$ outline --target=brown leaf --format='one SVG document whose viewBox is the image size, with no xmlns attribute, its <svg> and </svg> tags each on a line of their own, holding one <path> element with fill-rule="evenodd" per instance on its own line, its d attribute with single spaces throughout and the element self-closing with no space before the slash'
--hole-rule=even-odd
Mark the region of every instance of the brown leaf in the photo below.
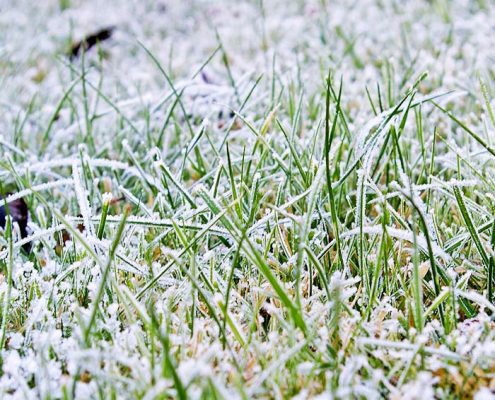
<svg viewBox="0 0 495 400">
<path fill-rule="evenodd" d="M 10 202 L 6 208 L 2 200 L 2 196 L 0 194 L 0 227 L 5 228 L 6 224 L 6 218 L 9 213 L 12 218 L 12 220 L 18 224 L 22 239 L 28 236 L 27 226 L 29 218 L 29 210 L 27 205 L 22 198 Z M 26 251 L 30 252 L 31 245 L 26 243 L 23 247 Z"/>
<path fill-rule="evenodd" d="M 109 39 L 112 35 L 115 28 L 113 27 L 107 27 L 99 30 L 93 33 L 88 35 L 81 40 L 73 44 L 70 51 L 70 58 L 73 59 L 79 56 L 82 50 L 86 51 L 92 48 L 98 43 L 102 42 Z"/>
</svg>

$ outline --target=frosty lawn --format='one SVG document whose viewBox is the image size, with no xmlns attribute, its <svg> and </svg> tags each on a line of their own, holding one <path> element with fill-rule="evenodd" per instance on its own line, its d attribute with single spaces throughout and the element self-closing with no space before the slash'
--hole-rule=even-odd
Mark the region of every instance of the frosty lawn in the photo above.
<svg viewBox="0 0 495 400">
<path fill-rule="evenodd" d="M 495 71 L 493 67 L 495 4 L 481 0 L 238 1 L 64 0 L 3 0 L 0 4 L 0 190 L 4 211 L 23 198 L 30 210 L 29 234 L 23 238 L 17 223 L 8 217 L 0 234 L 1 360 L 0 399 L 319 398 L 410 398 L 492 398 L 495 387 L 495 138 Z"/>
</svg>

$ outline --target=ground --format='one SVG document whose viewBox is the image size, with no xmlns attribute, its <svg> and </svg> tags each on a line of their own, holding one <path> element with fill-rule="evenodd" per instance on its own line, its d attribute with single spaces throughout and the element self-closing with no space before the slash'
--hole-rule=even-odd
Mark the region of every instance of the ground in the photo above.
<svg viewBox="0 0 495 400">
<path fill-rule="evenodd" d="M 269 398 L 368 399 L 493 398 L 495 389 L 495 332 L 493 294 L 495 261 L 495 76 L 493 67 L 495 4 L 487 0 L 241 0 L 237 1 L 121 0 L 4 0 L 0 2 L 0 188 L 4 213 L 23 198 L 30 210 L 27 235 L 11 217 L 0 227 L 1 399 L 68 399 Z"/>
</svg>

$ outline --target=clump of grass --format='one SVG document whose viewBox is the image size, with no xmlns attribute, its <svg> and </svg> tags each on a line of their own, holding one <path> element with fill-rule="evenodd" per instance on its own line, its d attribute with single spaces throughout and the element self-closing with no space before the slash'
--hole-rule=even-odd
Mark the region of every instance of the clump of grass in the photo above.
<svg viewBox="0 0 495 400">
<path fill-rule="evenodd" d="M 17 223 L 7 216 L 0 233 L 0 393 L 2 398 L 382 398 L 454 398 L 488 395 L 493 384 L 495 223 L 494 217 L 493 74 L 486 52 L 492 48 L 491 31 L 495 9 L 488 3 L 409 2 L 402 4 L 369 0 L 354 5 L 301 2 L 169 3 L 165 6 L 149 1 L 102 5 L 96 14 L 93 2 L 60 2 L 61 14 L 47 5 L 8 4 L 8 13 L 14 16 L 25 6 L 28 28 L 18 18 L 7 31 L 0 17 L 0 62 L 3 118 L 0 122 L 0 178 L 4 207 L 22 197 L 30 210 L 29 235 L 23 239 Z M 69 59 L 62 55 L 67 45 L 112 24 L 112 35 Z M 34 35 L 41 25 L 46 33 Z"/>
</svg>

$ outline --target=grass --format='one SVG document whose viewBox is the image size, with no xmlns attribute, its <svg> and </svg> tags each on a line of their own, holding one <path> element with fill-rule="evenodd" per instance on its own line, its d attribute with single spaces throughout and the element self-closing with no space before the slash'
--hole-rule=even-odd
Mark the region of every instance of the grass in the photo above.
<svg viewBox="0 0 495 400">
<path fill-rule="evenodd" d="M 24 11 L 30 27 L 18 20 L 8 31 L 0 17 L 1 88 L 0 179 L 4 207 L 22 197 L 30 210 L 30 236 L 21 239 L 17 224 L 9 217 L 0 233 L 1 360 L 0 397 L 58 399 L 95 398 L 183 399 L 190 398 L 467 398 L 492 394 L 494 366 L 495 167 L 493 134 L 495 77 L 489 57 L 495 9 L 487 2 L 409 2 L 364 0 L 356 4 L 316 2 L 171 3 L 162 9 L 154 2 L 126 2 L 104 5 L 96 14 L 93 2 L 44 5 L 7 4 L 8 17 Z M 65 45 L 100 27 L 119 8 L 115 35 L 70 61 Z"/>
</svg>

